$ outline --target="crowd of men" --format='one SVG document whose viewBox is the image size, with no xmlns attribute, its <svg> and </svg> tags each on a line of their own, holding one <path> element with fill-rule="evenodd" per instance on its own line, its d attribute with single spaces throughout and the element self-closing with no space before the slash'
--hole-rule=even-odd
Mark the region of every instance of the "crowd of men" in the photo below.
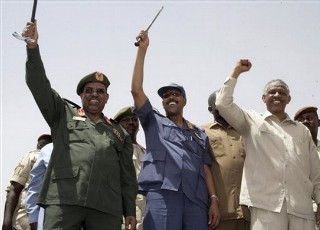
<svg viewBox="0 0 320 230">
<path fill-rule="evenodd" d="M 46 75 L 39 48 L 37 22 L 27 22 L 22 35 L 27 38 L 26 82 L 52 134 L 39 136 L 37 150 L 29 153 L 18 164 L 10 181 L 8 188 L 2 229 L 39 229 L 52 230 L 59 229 L 76 230 L 80 229 L 99 230 L 141 229 L 150 230 L 200 230 L 217 229 L 222 230 L 315 229 L 320 220 L 320 161 L 319 157 L 320 145 L 317 136 L 320 123 L 316 107 L 310 106 L 299 109 L 292 120 L 285 110 L 291 99 L 289 86 L 280 78 L 269 81 L 263 90 L 262 100 L 266 105 L 266 111 L 262 114 L 252 110 L 247 110 L 234 103 L 233 94 L 240 75 L 250 70 L 252 63 L 247 59 L 240 59 L 219 90 L 214 90 L 208 99 L 208 111 L 214 116 L 212 121 L 199 127 L 185 118 L 183 111 L 187 103 L 187 93 L 181 85 L 173 83 L 160 87 L 157 93 L 161 98 L 165 115 L 154 109 L 143 88 L 144 76 L 144 64 L 149 44 L 148 32 L 142 31 L 138 34 L 139 44 L 133 71 L 131 86 L 133 105 L 122 108 L 112 119 L 102 113 L 109 98 L 108 89 L 110 82 L 106 74 L 96 71 L 81 78 L 75 90 L 81 99 L 81 106 L 63 98 L 53 89 Z M 145 148 L 137 143 L 137 135 L 140 125 L 143 129 L 146 143 Z"/>
</svg>

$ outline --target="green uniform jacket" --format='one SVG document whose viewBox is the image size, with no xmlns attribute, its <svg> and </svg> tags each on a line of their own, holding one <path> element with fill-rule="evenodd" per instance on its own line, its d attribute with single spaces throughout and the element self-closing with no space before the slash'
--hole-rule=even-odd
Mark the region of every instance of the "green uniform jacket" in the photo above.
<svg viewBox="0 0 320 230">
<path fill-rule="evenodd" d="M 135 202 L 137 191 L 137 181 L 132 159 L 133 151 L 130 136 L 117 124 L 104 119 L 95 124 L 87 116 L 81 116 L 76 108 L 64 100 L 52 89 L 49 81 L 46 75 L 38 47 L 35 49 L 27 49 L 28 58 L 26 65 L 26 81 L 41 112 L 51 129 L 54 147 L 42 188 L 38 201 L 41 206 L 54 204 L 77 205 L 98 210 L 107 213 L 121 217 L 123 216 L 135 216 Z"/>
</svg>

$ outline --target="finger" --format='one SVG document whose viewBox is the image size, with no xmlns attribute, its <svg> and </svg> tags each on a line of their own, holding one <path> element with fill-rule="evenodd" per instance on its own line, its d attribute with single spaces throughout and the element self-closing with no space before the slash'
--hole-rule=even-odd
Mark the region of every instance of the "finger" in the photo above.
<svg viewBox="0 0 320 230">
<path fill-rule="evenodd" d="M 214 217 L 213 224 L 214 222 L 214 228 L 216 228 L 219 224 L 219 218 L 216 214 Z"/>
<path fill-rule="evenodd" d="M 249 62 L 249 60 L 247 59 L 241 59 L 240 61 L 241 65 L 243 65 L 248 66 Z"/>
</svg>

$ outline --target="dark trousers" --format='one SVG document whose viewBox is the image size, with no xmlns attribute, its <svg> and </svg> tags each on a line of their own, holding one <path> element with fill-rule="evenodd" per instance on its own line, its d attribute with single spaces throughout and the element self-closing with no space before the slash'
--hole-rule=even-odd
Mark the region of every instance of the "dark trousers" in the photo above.
<svg viewBox="0 0 320 230">
<path fill-rule="evenodd" d="M 150 230 L 208 230 L 208 210 L 203 208 L 192 202 L 181 192 L 172 191 L 168 190 L 159 190 L 155 191 L 148 191 L 146 198 L 147 203 L 143 225 L 143 229 Z"/>
<path fill-rule="evenodd" d="M 43 230 L 78 230 L 82 228 L 89 230 L 106 230 L 106 226 L 108 230 L 117 230 L 121 229 L 121 223 L 122 221 L 120 217 L 115 216 L 93 209 L 79 206 L 71 205 L 49 205 L 45 207 L 44 225 Z"/>
</svg>

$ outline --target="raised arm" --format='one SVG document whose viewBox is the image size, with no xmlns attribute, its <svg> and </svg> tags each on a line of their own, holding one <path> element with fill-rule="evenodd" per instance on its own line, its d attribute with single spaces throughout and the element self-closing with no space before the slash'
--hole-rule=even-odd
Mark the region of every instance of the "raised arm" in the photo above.
<svg viewBox="0 0 320 230">
<path fill-rule="evenodd" d="M 241 73 L 249 71 L 252 65 L 248 59 L 240 59 L 236 64 L 228 78 L 226 80 L 221 88 L 217 94 L 215 105 L 217 110 L 218 110 L 220 115 L 234 128 L 242 135 L 246 132 L 249 127 L 246 121 L 246 112 L 234 103 L 233 98 L 234 91 L 236 84 L 237 80 Z"/>
<path fill-rule="evenodd" d="M 134 104 L 137 109 L 141 108 L 144 104 L 147 99 L 147 97 L 144 92 L 143 88 L 144 68 L 144 62 L 148 46 L 149 46 L 149 42 L 148 33 L 145 31 L 141 31 L 138 37 L 141 39 L 139 45 L 138 49 L 135 63 L 133 72 L 131 90 L 132 95 L 134 100 Z"/>
</svg>

